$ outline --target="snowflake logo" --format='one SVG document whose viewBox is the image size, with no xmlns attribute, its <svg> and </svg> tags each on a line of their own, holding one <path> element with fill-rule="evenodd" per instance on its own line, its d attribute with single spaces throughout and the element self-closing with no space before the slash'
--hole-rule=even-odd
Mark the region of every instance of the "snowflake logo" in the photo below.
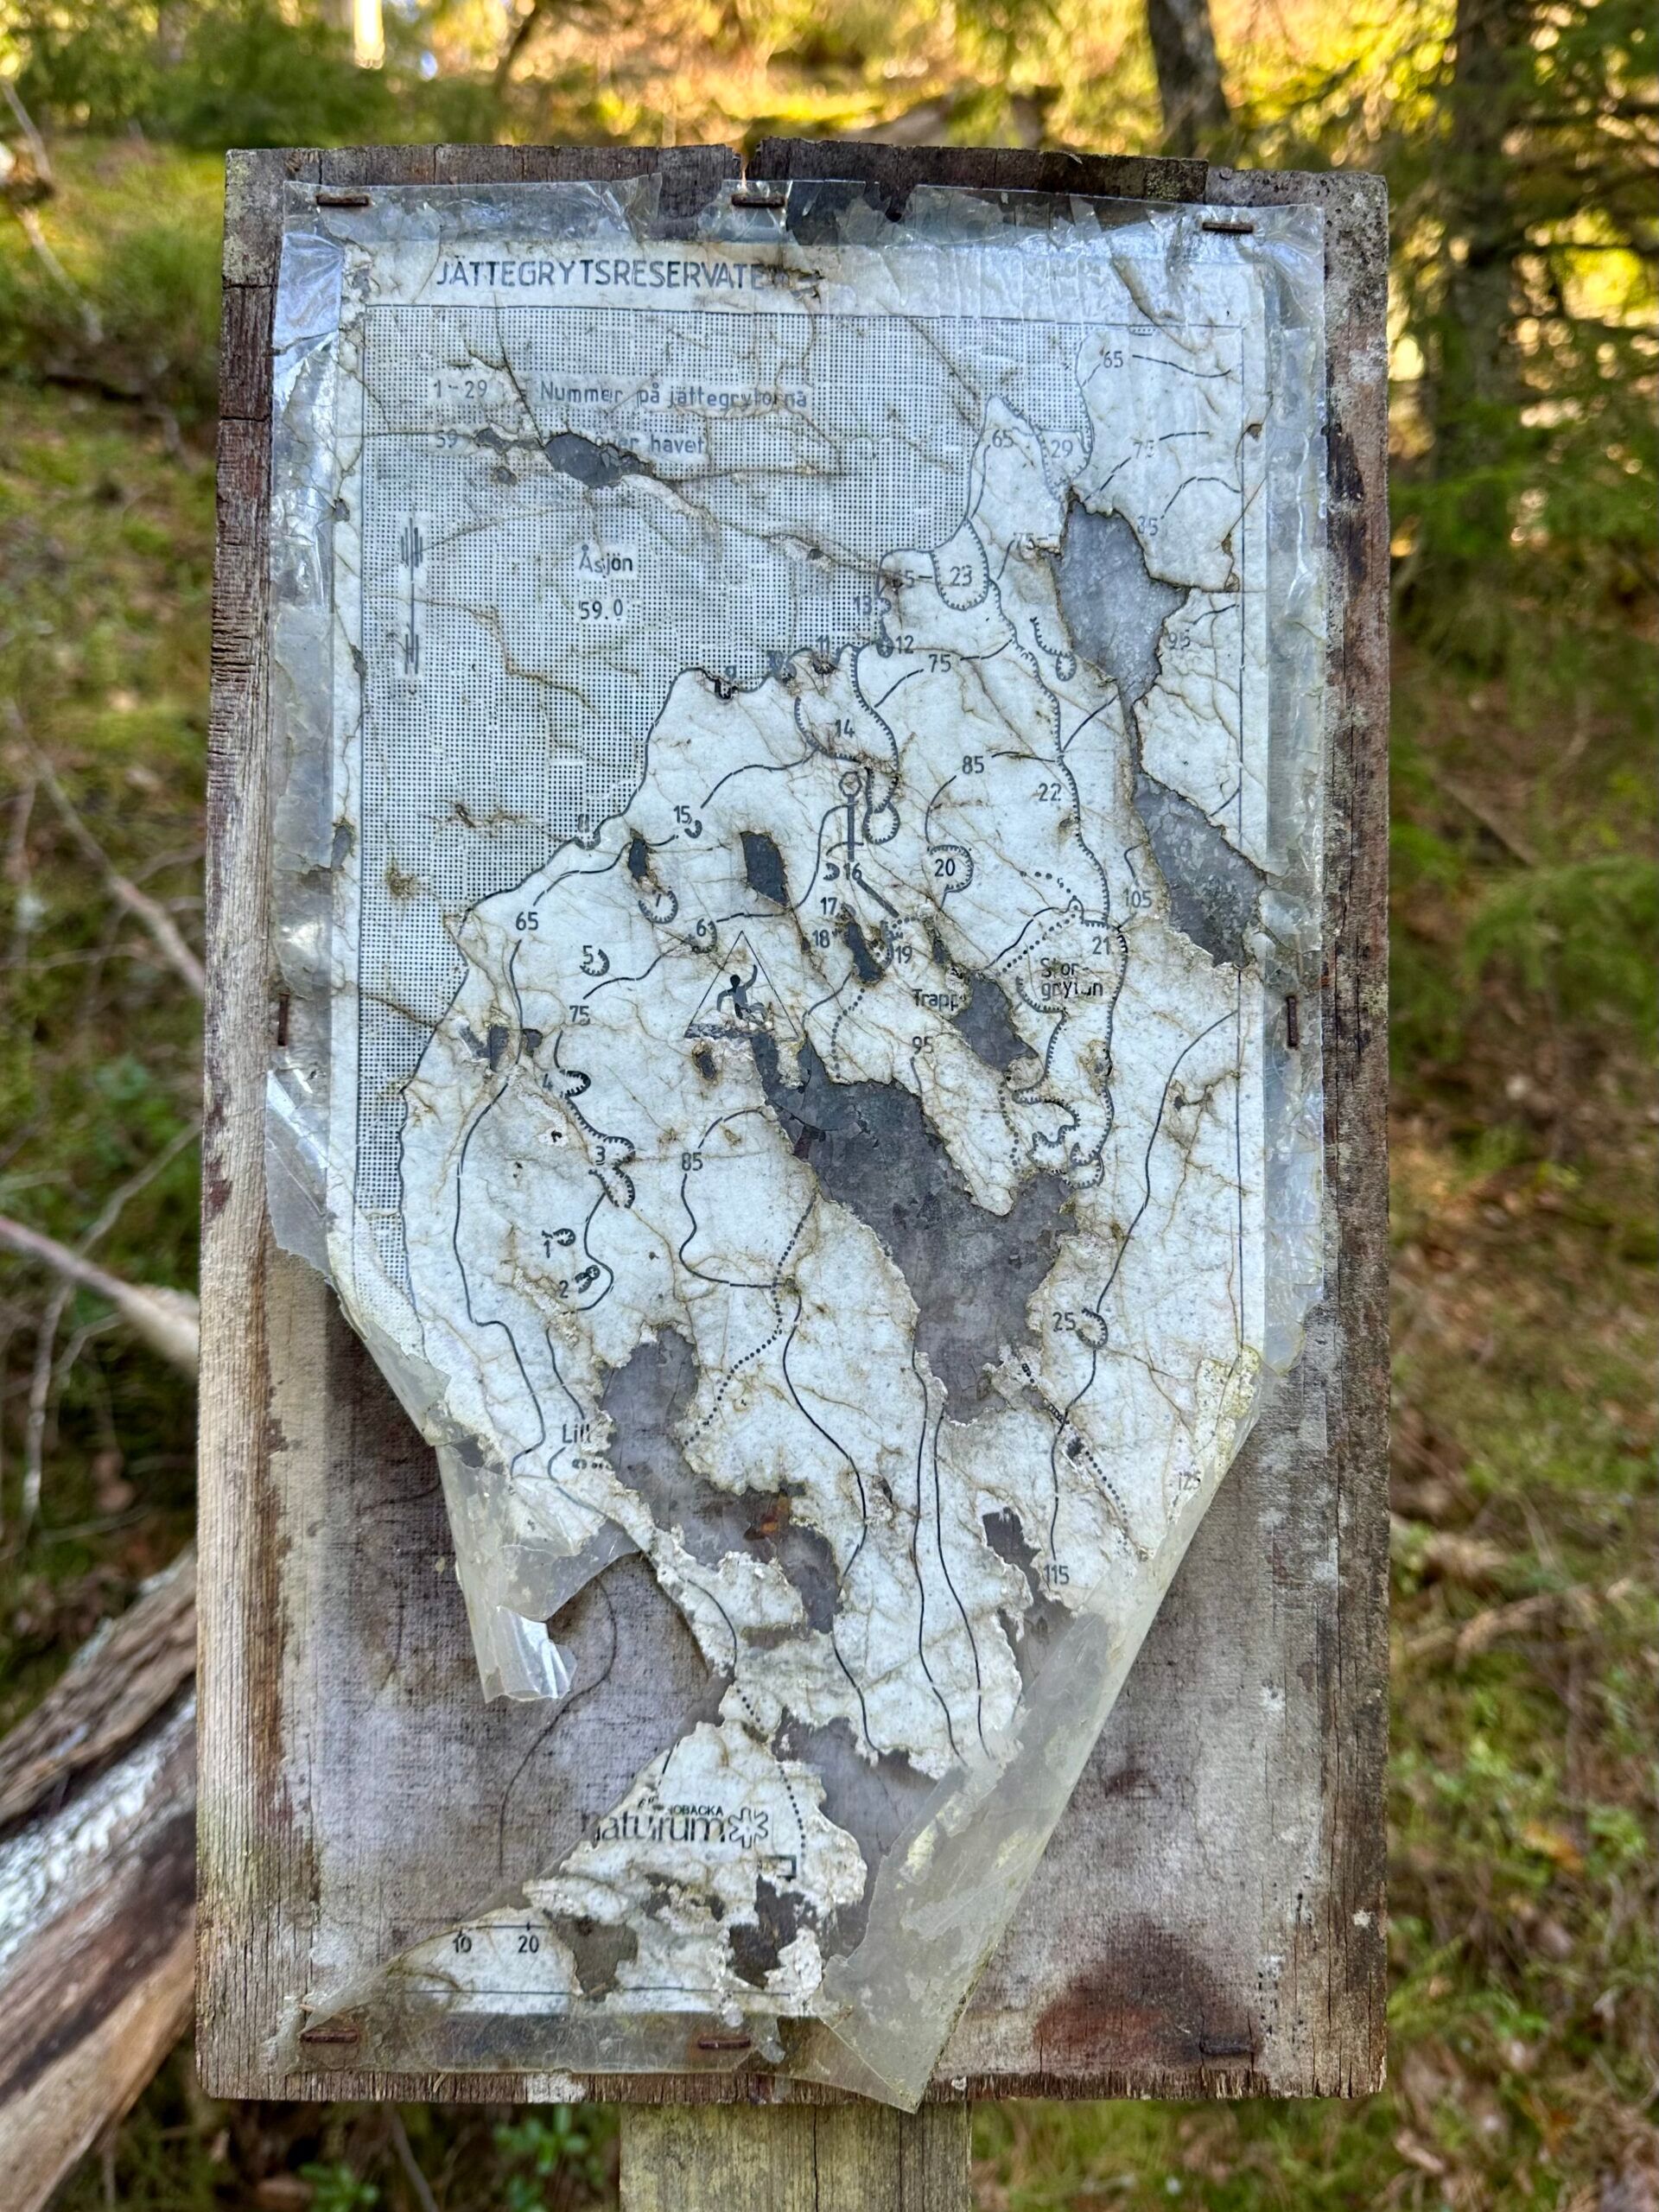
<svg viewBox="0 0 1659 2212">
<path fill-rule="evenodd" d="M 753 1849 L 768 1837 L 770 1827 L 770 1815 L 766 1809 L 743 1806 L 727 1816 L 726 1840 L 741 1849 Z"/>
</svg>

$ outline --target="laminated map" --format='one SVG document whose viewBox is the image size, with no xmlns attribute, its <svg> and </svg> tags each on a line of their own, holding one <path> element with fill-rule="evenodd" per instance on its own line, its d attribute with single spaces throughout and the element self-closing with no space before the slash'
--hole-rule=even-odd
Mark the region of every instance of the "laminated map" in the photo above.
<svg viewBox="0 0 1659 2212">
<path fill-rule="evenodd" d="M 480 2063 L 674 2071 L 696 2050 L 911 2106 L 1065 1804 L 1196 1525 L 1299 1341 L 1321 1281 L 1319 802 L 1325 739 L 1321 214 L 1313 207 L 1224 209 L 923 188 L 899 219 L 858 185 L 724 186 L 690 213 L 639 182 L 307 195 L 289 214 L 276 312 L 272 505 L 275 864 L 283 998 L 267 1102 L 270 1205 L 278 1239 L 321 1269 L 437 1456 L 483 1699 L 573 1695 L 560 1611 L 625 1554 L 642 1554 L 708 1669 L 701 1716 L 524 1884 L 382 1961 L 368 1980 L 311 1994 L 313 2019 L 351 2011 L 419 2052 L 423 2021 L 478 2021 Z"/>
</svg>

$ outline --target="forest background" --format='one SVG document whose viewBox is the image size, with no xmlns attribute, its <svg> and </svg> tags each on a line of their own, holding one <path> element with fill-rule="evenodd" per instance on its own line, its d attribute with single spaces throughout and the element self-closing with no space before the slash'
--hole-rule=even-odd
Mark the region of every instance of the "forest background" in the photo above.
<svg viewBox="0 0 1659 2212">
<path fill-rule="evenodd" d="M 0 0 L 0 1212 L 138 1284 L 192 1288 L 197 1240 L 200 881 L 222 149 L 368 140 L 751 141 L 772 133 L 1203 154 L 1253 164 L 1380 170 L 1393 199 L 1394 1670 L 1390 2087 L 1357 2105 L 1015 2105 L 979 2115 L 974 2186 L 982 2209 L 1380 2205 L 1649 2212 L 1659 2203 L 1658 1607 L 1655 1604 L 1655 1103 L 1656 260 L 1659 254 L 1659 31 L 1643 0 Z M 0 1728 L 13 1724 L 192 1531 L 194 1394 L 103 1299 L 26 1257 L 0 1255 Z M 613 2125 L 604 2113 L 216 2105 L 195 2084 L 186 2045 L 61 2192 L 64 2212 L 253 2206 L 259 2212 L 550 2212 L 613 2199 Z"/>
</svg>

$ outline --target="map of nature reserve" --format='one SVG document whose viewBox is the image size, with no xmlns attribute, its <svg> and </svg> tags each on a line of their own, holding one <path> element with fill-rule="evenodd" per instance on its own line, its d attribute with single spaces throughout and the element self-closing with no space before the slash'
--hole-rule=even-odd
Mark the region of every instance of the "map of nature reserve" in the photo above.
<svg viewBox="0 0 1659 2212">
<path fill-rule="evenodd" d="M 911 2103 L 1060 1810 L 1187 1541 L 1319 1285 L 1318 813 L 1322 640 L 1317 217 L 919 193 L 899 221 L 848 187 L 725 188 L 698 219 L 663 219 L 645 185 L 378 193 L 366 209 L 289 208 L 276 340 L 279 932 L 294 1009 L 270 1077 L 271 1208 L 283 1239 L 321 1265 L 438 1456 L 484 1696 L 574 1697 L 558 1613 L 624 1554 L 642 1554 L 707 1669 L 702 1714 L 527 1885 L 387 1961 L 373 1987 L 321 1993 L 383 2020 L 510 2018 L 540 2063 L 683 2068 L 687 2045 Z"/>
</svg>

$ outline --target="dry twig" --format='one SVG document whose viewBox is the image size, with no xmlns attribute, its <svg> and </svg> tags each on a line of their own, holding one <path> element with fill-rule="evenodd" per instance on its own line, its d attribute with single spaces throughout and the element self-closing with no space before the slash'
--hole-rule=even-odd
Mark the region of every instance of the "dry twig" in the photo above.
<svg viewBox="0 0 1659 2212">
<path fill-rule="evenodd" d="M 25 1432 L 25 1454 L 20 1516 L 22 1529 L 27 1532 L 38 1515 L 43 1491 L 46 1435 L 49 1412 L 57 1335 L 75 1285 L 72 1280 L 62 1279 L 49 1300 L 37 1331 L 29 1395 Z"/>
<path fill-rule="evenodd" d="M 163 1287 L 137 1286 L 122 1280 L 54 1239 L 5 1216 L 0 1216 L 0 1245 L 45 1264 L 70 1286 L 86 1288 L 109 1300 L 137 1335 L 168 1363 L 194 1376 L 198 1362 L 198 1305 L 193 1294 Z"/>
<path fill-rule="evenodd" d="M 0 89 L 16 122 L 25 150 L 22 161 L 7 150 L 8 164 L 0 176 L 0 188 L 16 216 L 31 248 L 54 282 L 74 301 L 80 316 L 84 338 L 91 346 L 102 343 L 102 325 L 94 308 L 61 263 L 46 238 L 38 219 L 37 203 L 52 196 L 55 189 L 47 147 L 10 78 L 0 79 Z"/>
<path fill-rule="evenodd" d="M 1508 854 L 1525 866 L 1534 868 L 1539 865 L 1539 855 L 1517 831 L 1503 823 L 1479 797 L 1443 772 L 1436 771 L 1431 778 L 1439 790 L 1450 798 L 1492 837 Z"/>
<path fill-rule="evenodd" d="M 145 928 L 170 967 L 198 999 L 204 995 L 205 976 L 201 962 L 185 940 L 167 910 L 118 870 L 74 807 L 49 763 L 28 736 L 14 703 L 10 708 L 11 717 L 33 759 L 37 772 L 70 834 L 87 858 L 99 868 L 112 897 Z"/>
<path fill-rule="evenodd" d="M 410 2187 L 423 2212 L 440 2212 L 437 2202 L 429 2183 L 416 2158 L 400 2111 L 394 2105 L 390 2111 L 390 2133 L 393 2148 Z"/>
<path fill-rule="evenodd" d="M 1465 1622 L 1442 1622 L 1401 1642 L 1397 1661 L 1402 1669 L 1448 1658 L 1462 1668 L 1500 1641 L 1568 1626 L 1582 1633 L 1593 1626 L 1604 1606 L 1622 1604 L 1634 1586 L 1630 1580 L 1624 1578 L 1601 1590 L 1581 1586 L 1559 1592 L 1541 1592 L 1478 1612 Z"/>
<path fill-rule="evenodd" d="M 39 780 L 31 778 L 12 801 L 12 818 L 5 863 L 6 878 L 13 891 L 13 921 L 10 966 L 21 967 L 26 956 L 28 939 L 33 928 L 37 907 L 29 875 L 28 835 Z"/>
<path fill-rule="evenodd" d="M 194 1297 L 168 1288 L 130 1285 L 86 1260 L 88 1250 L 112 1227 L 128 1202 L 157 1177 L 200 1133 L 199 1122 L 181 1129 L 152 1160 L 116 1189 L 74 1249 L 0 1216 L 0 1243 L 52 1267 L 60 1279 L 37 1330 L 25 1431 L 25 1464 L 20 1516 L 25 1531 L 37 1516 L 43 1486 L 46 1436 L 54 1387 L 60 1389 L 74 1359 L 55 1360 L 56 1338 L 74 1287 L 89 1287 L 109 1298 L 136 1332 L 163 1357 L 193 1375 L 196 1368 L 197 1307 Z"/>
</svg>

